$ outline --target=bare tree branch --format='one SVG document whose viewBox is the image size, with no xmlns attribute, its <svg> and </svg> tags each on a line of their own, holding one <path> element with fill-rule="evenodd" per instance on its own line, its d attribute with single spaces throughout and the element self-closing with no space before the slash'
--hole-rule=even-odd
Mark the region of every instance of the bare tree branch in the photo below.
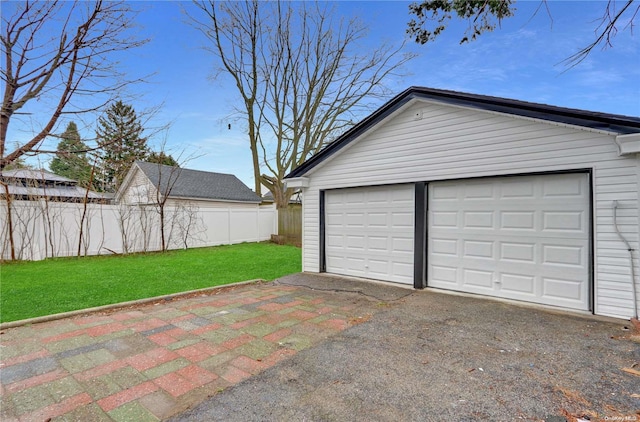
<svg viewBox="0 0 640 422">
<path fill-rule="evenodd" d="M 407 33 L 416 43 L 421 44 L 434 41 L 446 28 L 450 19 L 454 17 L 469 20 L 469 26 L 460 42 L 461 44 L 474 40 L 483 33 L 493 31 L 505 19 L 514 15 L 516 11 L 515 0 L 423 0 L 409 5 L 409 13 L 414 16 L 407 24 Z M 616 0 L 608 0 L 601 18 L 597 20 L 598 24 L 594 30 L 595 39 L 590 43 L 560 63 L 566 65 L 566 71 L 581 63 L 596 47 L 600 46 L 604 49 L 613 46 L 613 40 L 620 29 L 633 31 L 635 21 L 640 11 L 640 4 L 633 0 L 622 0 L 623 6 L 618 9 Z M 539 4 L 529 21 L 544 7 L 552 24 L 553 20 L 548 0 L 540 0 Z M 626 23 L 622 16 L 628 16 Z"/>
<path fill-rule="evenodd" d="M 635 0 L 627 0 L 621 9 L 616 10 L 616 0 L 609 0 L 597 27 L 594 31 L 596 37 L 594 41 L 582 48 L 577 52 L 561 62 L 569 69 L 573 68 L 585 60 L 592 50 L 599 46 L 605 49 L 613 46 L 612 39 L 617 35 L 619 22 L 624 14 L 628 11 L 632 13 L 631 17 L 623 27 L 624 29 L 629 28 L 632 32 L 634 23 L 640 9 L 640 4 L 636 5 L 635 10 L 631 7 Z"/>
<path fill-rule="evenodd" d="M 256 192 L 260 194 L 261 185 L 265 185 L 273 194 L 278 207 L 286 207 L 292 192 L 283 188 L 284 176 L 321 148 L 341 131 L 350 126 L 356 117 L 370 109 L 368 101 L 389 94 L 384 84 L 388 77 L 395 74 L 414 55 L 401 55 L 402 46 L 394 47 L 383 45 L 372 51 L 358 50 L 358 43 L 367 35 L 366 27 L 357 19 L 337 22 L 333 17 L 333 10 L 325 3 L 261 2 L 257 1 L 220 3 L 200 0 L 196 2 L 199 16 L 191 17 L 194 26 L 202 32 L 210 43 L 206 48 L 219 59 L 221 72 L 229 75 L 236 85 L 244 106 L 241 112 L 246 119 L 253 161 Z"/>
<path fill-rule="evenodd" d="M 110 98 L 121 89 L 134 81 L 126 80 L 116 65 L 117 53 L 143 45 L 148 40 L 136 40 L 127 34 L 133 25 L 136 14 L 125 1 L 36 1 L 16 2 L 15 14 L 2 17 L 3 31 L 0 35 L 1 52 L 4 57 L 5 67 L 0 74 L 0 78 L 4 86 L 3 102 L 0 111 L 0 169 L 30 152 L 37 152 L 38 147 L 55 128 L 61 115 L 69 113 L 80 113 L 96 109 L 109 102 Z M 46 100 L 52 104 L 51 111 L 29 139 L 11 151 L 6 150 L 7 133 L 14 114 L 25 113 L 21 110 L 36 101 Z"/>
</svg>

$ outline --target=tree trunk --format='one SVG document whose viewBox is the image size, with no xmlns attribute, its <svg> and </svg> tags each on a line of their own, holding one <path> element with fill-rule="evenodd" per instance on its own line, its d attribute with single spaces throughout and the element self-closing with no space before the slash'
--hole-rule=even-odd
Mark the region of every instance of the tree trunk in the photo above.
<svg viewBox="0 0 640 422">
<path fill-rule="evenodd" d="M 91 172 L 89 178 L 88 184 L 86 188 L 84 197 L 83 198 L 83 209 L 80 222 L 77 255 L 79 258 L 81 255 L 81 249 L 83 238 L 84 225 L 86 217 L 89 192 L 89 190 L 93 183 L 93 179 L 95 170 L 95 165 L 91 168 Z"/>
<path fill-rule="evenodd" d="M 294 190 L 285 188 L 283 184 L 277 182 L 273 184 L 273 188 L 272 192 L 274 196 L 274 200 L 276 204 L 276 209 L 284 209 L 288 208 L 289 201 L 292 195 L 293 191 Z"/>
<path fill-rule="evenodd" d="M 161 239 L 161 247 L 162 252 L 166 252 L 165 241 L 165 234 L 164 219 L 165 221 L 164 214 L 164 205 L 163 203 L 160 207 L 159 212 L 160 221 Z"/>
<path fill-rule="evenodd" d="M 15 248 L 13 228 L 12 214 L 11 199 L 9 192 L 8 184 L 2 183 L 4 187 L 7 207 L 7 226 L 9 238 L 11 255 L 11 260 L 14 262 L 16 258 L 15 253 Z"/>
</svg>

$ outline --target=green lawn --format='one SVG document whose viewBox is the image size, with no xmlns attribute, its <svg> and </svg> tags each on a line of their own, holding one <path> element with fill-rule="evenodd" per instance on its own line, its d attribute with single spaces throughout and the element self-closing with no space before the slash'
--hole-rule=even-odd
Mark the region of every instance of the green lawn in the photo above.
<svg viewBox="0 0 640 422">
<path fill-rule="evenodd" d="M 243 244 L 135 255 L 48 259 L 43 261 L 29 262 L 3 263 L 0 268 L 0 321 L 5 322 L 127 301 L 260 278 L 270 280 L 301 270 L 301 252 L 299 248 L 268 243 L 247 243 Z"/>
</svg>

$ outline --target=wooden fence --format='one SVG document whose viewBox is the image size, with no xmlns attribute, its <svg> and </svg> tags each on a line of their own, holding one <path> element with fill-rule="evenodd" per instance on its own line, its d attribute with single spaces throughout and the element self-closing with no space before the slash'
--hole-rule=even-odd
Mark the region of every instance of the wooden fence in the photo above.
<svg viewBox="0 0 640 422">
<path fill-rule="evenodd" d="M 302 240 L 302 204 L 289 204 L 287 209 L 278 209 L 278 243 L 293 244 L 297 246 L 301 246 Z"/>
</svg>

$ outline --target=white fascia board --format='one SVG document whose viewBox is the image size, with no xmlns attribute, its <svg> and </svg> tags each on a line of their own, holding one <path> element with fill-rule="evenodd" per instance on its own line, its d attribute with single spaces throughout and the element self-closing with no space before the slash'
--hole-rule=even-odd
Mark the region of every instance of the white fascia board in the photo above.
<svg viewBox="0 0 640 422">
<path fill-rule="evenodd" d="M 258 201 L 230 200 L 224 199 L 210 198 L 188 197 L 176 196 L 169 194 L 168 199 L 177 200 L 187 200 L 194 201 L 213 202 L 233 203 L 250 204 L 261 204 L 263 201 Z"/>
<path fill-rule="evenodd" d="M 284 180 L 286 188 L 305 188 L 309 186 L 309 180 L 308 178 L 303 176 L 304 177 L 298 177 L 286 179 Z"/>
<path fill-rule="evenodd" d="M 619 148 L 619 155 L 635 154 L 640 153 L 640 133 L 634 133 L 632 134 L 619 135 L 614 138 Z"/>
</svg>

